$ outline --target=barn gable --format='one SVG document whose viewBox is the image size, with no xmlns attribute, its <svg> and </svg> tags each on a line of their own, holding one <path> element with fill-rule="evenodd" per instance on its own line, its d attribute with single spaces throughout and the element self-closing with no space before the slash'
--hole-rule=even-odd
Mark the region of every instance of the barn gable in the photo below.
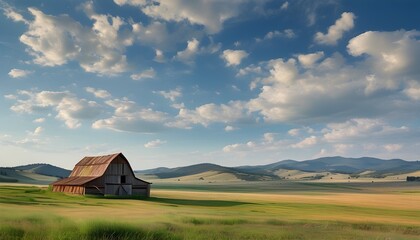
<svg viewBox="0 0 420 240">
<path fill-rule="evenodd" d="M 128 161 L 122 153 L 118 153 L 109 155 L 85 157 L 76 164 L 72 172 L 68 178 L 62 179 L 53 183 L 53 191 L 74 193 L 79 194 L 99 194 L 104 195 L 108 194 L 113 195 L 135 195 L 150 196 L 150 183 L 142 180 L 135 177 L 134 173 Z"/>
</svg>

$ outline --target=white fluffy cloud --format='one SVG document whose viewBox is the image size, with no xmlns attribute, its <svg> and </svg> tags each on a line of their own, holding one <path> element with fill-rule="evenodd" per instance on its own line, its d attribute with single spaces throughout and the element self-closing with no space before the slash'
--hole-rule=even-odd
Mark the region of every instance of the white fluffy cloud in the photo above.
<svg viewBox="0 0 420 240">
<path fill-rule="evenodd" d="M 323 136 L 326 141 L 331 142 L 336 142 L 351 141 L 355 139 L 367 138 L 382 137 L 387 135 L 390 136 L 409 132 L 408 128 L 404 126 L 398 127 L 394 127 L 387 124 L 383 121 L 378 119 L 352 119 L 345 122 L 339 123 L 333 123 L 327 124 L 327 127 L 323 131 Z"/>
<path fill-rule="evenodd" d="M 167 99 L 171 100 L 173 102 L 178 98 L 182 96 L 182 91 L 180 87 L 177 88 L 172 90 L 166 91 L 157 91 L 156 93 L 162 96 Z"/>
<path fill-rule="evenodd" d="M 140 107 L 133 101 L 123 98 L 125 99 L 117 99 L 109 100 L 105 102 L 108 106 L 114 108 L 114 113 L 111 117 L 95 121 L 91 126 L 95 129 L 109 129 L 117 131 L 137 132 L 144 133 L 151 133 L 160 131 L 165 128 L 164 124 L 168 119 L 168 115 L 165 113 L 152 110 L 154 109 Z"/>
<path fill-rule="evenodd" d="M 295 32 L 291 29 L 286 29 L 282 31 L 276 30 L 268 32 L 263 38 L 255 38 L 256 42 L 260 42 L 264 40 L 270 40 L 276 38 L 287 38 L 292 39 L 290 38 L 295 38 L 296 36 Z"/>
<path fill-rule="evenodd" d="M 79 99 L 70 92 L 63 92 L 43 91 L 39 92 L 25 91 L 19 91 L 18 93 L 16 102 L 10 109 L 15 112 L 20 113 L 27 113 L 42 112 L 51 109 L 55 110 L 57 113 L 56 118 L 62 120 L 68 128 L 77 128 L 81 126 L 81 120 L 86 119 L 92 119 L 98 116 L 102 112 L 100 105 L 93 101 L 89 101 L 85 99 Z"/>
<path fill-rule="evenodd" d="M 25 77 L 31 73 L 32 73 L 31 71 L 19 69 L 11 69 L 8 74 L 10 77 L 15 78 L 20 78 Z"/>
<path fill-rule="evenodd" d="M 315 53 L 305 54 L 301 54 L 297 56 L 297 57 L 299 61 L 304 67 L 309 68 L 313 67 L 314 63 L 315 63 L 321 59 L 323 56 L 324 58 L 324 52 L 320 51 L 319 51 Z"/>
<path fill-rule="evenodd" d="M 344 12 L 341 16 L 335 23 L 334 25 L 330 26 L 327 33 L 326 34 L 319 32 L 316 33 L 315 37 L 315 41 L 319 44 L 333 45 L 337 44 L 337 41 L 341 39 L 344 33 L 345 32 L 351 30 L 354 26 L 354 22 L 355 16 L 353 13 L 349 12 Z"/>
<path fill-rule="evenodd" d="M 192 60 L 199 51 L 199 46 L 200 42 L 197 39 L 193 38 L 193 39 L 188 41 L 186 49 L 178 52 L 177 53 L 175 57 L 177 60 L 190 64 L 192 63 Z"/>
<path fill-rule="evenodd" d="M 229 50 L 224 50 L 220 57 L 226 61 L 226 65 L 229 66 L 235 66 L 240 64 L 242 60 L 248 56 L 249 55 L 246 51 L 242 50 L 233 50 L 227 49 Z"/>
<path fill-rule="evenodd" d="M 239 70 L 238 75 L 245 76 L 249 75 L 256 76 L 250 85 L 252 89 L 260 87 L 259 96 L 247 102 L 247 108 L 252 112 L 256 112 L 262 115 L 266 121 L 275 122 L 332 122 L 350 118 L 379 117 L 385 117 L 390 115 L 409 114 L 416 111 L 419 102 L 411 101 L 418 99 L 420 72 L 415 64 L 420 61 L 420 46 L 418 38 L 420 34 L 416 31 L 400 31 L 391 32 L 368 32 L 351 39 L 348 45 L 348 51 L 352 56 L 364 56 L 349 63 L 338 53 L 334 53 L 330 56 L 326 56 L 321 52 L 297 55 L 293 58 L 287 59 L 275 59 L 259 63 L 260 70 L 256 72 L 246 71 L 246 68 Z M 252 64 L 249 69 L 257 69 Z"/>
<path fill-rule="evenodd" d="M 134 80 L 149 79 L 155 78 L 156 74 L 155 70 L 152 68 L 145 70 L 144 71 L 137 74 L 133 74 L 129 77 Z"/>
<path fill-rule="evenodd" d="M 411 77 L 414 73 L 417 78 L 420 73 L 416 63 L 420 60 L 420 40 L 418 39 L 420 35 L 419 31 L 412 31 L 398 30 L 400 31 L 388 32 L 376 32 L 372 31 L 366 32 L 350 40 L 347 47 L 350 54 L 354 56 L 366 55 L 366 64 L 370 65 L 375 68 L 375 72 L 379 72 L 382 74 L 375 74 L 379 77 L 383 77 L 385 76 L 392 77 L 396 74 L 406 74 Z"/>
<path fill-rule="evenodd" d="M 156 148 L 161 146 L 161 145 L 166 143 L 166 141 L 158 139 L 154 140 L 153 140 L 149 142 L 148 142 L 145 144 L 144 145 L 145 148 Z"/>
<path fill-rule="evenodd" d="M 250 115 L 247 111 L 243 102 L 237 101 L 232 101 L 226 104 L 217 105 L 213 103 L 203 105 L 196 108 L 192 110 L 184 108 L 180 109 L 179 113 L 176 117 L 175 121 L 169 124 L 170 126 L 184 128 L 189 128 L 193 124 L 200 124 L 207 127 L 211 123 L 220 123 L 243 122 L 247 122 L 252 121 Z"/>
<path fill-rule="evenodd" d="M 76 61 L 85 71 L 105 75 L 111 75 L 120 73 L 126 71 L 127 67 L 126 57 L 124 54 L 126 47 L 132 45 L 133 41 L 131 34 L 123 34 L 121 29 L 125 23 L 121 18 L 104 15 L 96 14 L 93 9 L 92 3 L 85 3 L 84 9 L 89 18 L 94 22 L 92 28 L 84 27 L 78 22 L 66 15 L 54 16 L 45 14 L 40 10 L 33 8 L 28 9 L 34 18 L 32 21 L 28 20 L 28 25 L 29 29 L 20 37 L 20 41 L 28 46 L 28 50 L 33 57 L 36 64 L 47 66 L 57 66 L 65 64 L 70 61 Z"/>
<path fill-rule="evenodd" d="M 238 15 L 240 8 L 244 1 L 201 1 L 173 0 L 169 1 L 161 0 L 144 1 L 134 0 L 114 0 L 119 5 L 128 4 L 134 6 L 139 7 L 143 13 L 152 18 L 162 20 L 180 22 L 188 21 L 190 24 L 203 26 L 207 32 L 211 34 L 219 32 L 222 28 L 225 21 Z"/>
<path fill-rule="evenodd" d="M 8 18 L 15 22 L 22 22 L 26 24 L 28 24 L 28 21 L 19 13 L 15 11 L 12 7 L 5 3 L 1 2 L 0 4 L 4 5 L 3 8 L 4 15 Z"/>
<path fill-rule="evenodd" d="M 105 99 L 111 97 L 111 95 L 108 91 L 101 89 L 96 89 L 92 87 L 87 87 L 85 88 L 86 92 L 91 93 L 96 97 L 99 98 Z"/>
<path fill-rule="evenodd" d="M 312 146 L 318 143 L 318 140 L 316 136 L 312 136 L 308 137 L 297 143 L 292 145 L 293 148 L 304 148 Z"/>
</svg>

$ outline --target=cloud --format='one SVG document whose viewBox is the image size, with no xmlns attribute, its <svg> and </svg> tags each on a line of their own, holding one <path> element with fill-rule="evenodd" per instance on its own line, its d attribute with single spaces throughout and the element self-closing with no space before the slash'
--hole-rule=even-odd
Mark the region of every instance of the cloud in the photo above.
<svg viewBox="0 0 420 240">
<path fill-rule="evenodd" d="M 33 72 L 30 72 L 32 71 L 17 69 L 11 69 L 8 74 L 10 77 L 15 78 L 20 78 L 25 77 Z"/>
<path fill-rule="evenodd" d="M 83 7 L 88 17 L 94 22 L 91 28 L 83 26 L 78 22 L 74 20 L 67 15 L 54 16 L 45 14 L 39 10 L 31 7 L 27 10 L 33 15 L 34 19 L 28 23 L 29 30 L 20 37 L 20 41 L 28 47 L 28 51 L 34 58 L 34 63 L 44 66 L 59 66 L 72 61 L 78 62 L 81 67 L 87 72 L 95 73 L 101 75 L 112 75 L 127 71 L 127 60 L 124 54 L 126 47 L 133 44 L 133 40 L 131 34 L 125 34 L 122 30 L 125 23 L 121 18 L 104 15 L 96 14 L 93 9 L 92 3 L 85 3 Z M 125 28 L 124 32 L 129 31 Z"/>
<path fill-rule="evenodd" d="M 166 91 L 159 91 L 155 92 L 167 99 L 171 100 L 173 102 L 178 98 L 182 96 L 182 92 L 180 87 L 177 88 L 172 90 Z"/>
<path fill-rule="evenodd" d="M 244 1 L 198 1 L 174 0 L 170 1 L 154 0 L 146 2 L 144 1 L 116 0 L 114 1 L 120 5 L 126 4 L 138 7 L 140 7 L 141 11 L 148 16 L 154 19 L 167 21 L 182 22 L 186 21 L 192 25 L 199 25 L 204 27 L 207 33 L 212 34 L 219 32 L 222 28 L 225 21 L 238 15 L 240 11 L 240 8 Z"/>
<path fill-rule="evenodd" d="M 240 64 L 242 60 L 248 56 L 249 54 L 246 52 L 242 50 L 231 50 L 227 49 L 229 50 L 224 50 L 221 56 L 220 57 L 226 61 L 226 65 L 229 66 L 235 66 Z"/>
<path fill-rule="evenodd" d="M 217 123 L 248 122 L 253 121 L 250 115 L 247 111 L 245 107 L 243 102 L 237 101 L 232 101 L 226 104 L 217 105 L 213 103 L 202 105 L 192 110 L 183 108 L 181 109 L 176 117 L 174 122 L 168 123 L 169 126 L 177 127 L 182 128 L 190 128 L 192 124 L 200 124 L 204 126 L 207 126 L 212 123 Z"/>
<path fill-rule="evenodd" d="M 282 9 L 280 10 L 287 10 L 289 6 L 289 2 L 287 1 L 283 3 L 280 8 Z"/>
<path fill-rule="evenodd" d="M 223 129 L 227 132 L 230 132 L 239 129 L 229 125 L 227 126 Z"/>
<path fill-rule="evenodd" d="M 16 10 L 6 4 L 5 8 L 4 6 L 3 8 L 3 12 L 5 16 L 15 22 L 22 22 L 26 24 L 30 24 L 28 22 L 20 13 L 16 12 Z"/>
<path fill-rule="evenodd" d="M 251 150 L 256 147 L 256 144 L 253 142 L 250 141 L 245 144 L 234 144 L 228 145 L 224 147 L 223 147 L 222 151 L 225 152 L 229 152 L 246 151 Z"/>
<path fill-rule="evenodd" d="M 35 136 L 40 135 L 44 130 L 44 128 L 43 128 L 39 126 L 39 127 L 36 128 L 32 134 Z"/>
<path fill-rule="evenodd" d="M 188 41 L 187 44 L 187 46 L 185 50 L 177 52 L 175 59 L 176 59 L 185 63 L 190 64 L 192 63 L 192 60 L 198 52 L 199 50 L 199 46 L 200 42 L 196 39 L 194 37 L 193 39 Z"/>
<path fill-rule="evenodd" d="M 68 128 L 77 128 L 81 126 L 81 120 L 88 119 L 92 119 L 98 116 L 102 112 L 100 105 L 93 101 L 89 101 L 85 99 L 79 99 L 71 93 L 66 91 L 64 92 L 42 91 L 38 92 L 28 91 L 18 91 L 16 102 L 10 109 L 15 112 L 20 113 L 27 113 L 42 112 L 51 109 L 55 110 L 57 113 L 56 118 L 62 120 Z"/>
<path fill-rule="evenodd" d="M 262 39 L 260 38 L 255 38 L 256 42 L 260 42 L 265 40 L 269 40 L 277 38 L 289 38 L 287 39 L 295 38 L 296 36 L 295 32 L 291 29 L 286 29 L 282 31 L 278 31 L 278 30 L 268 32 Z"/>
<path fill-rule="evenodd" d="M 318 143 L 318 138 L 315 136 L 312 136 L 308 137 L 297 143 L 292 145 L 293 148 L 304 148 L 312 146 Z"/>
<path fill-rule="evenodd" d="M 344 33 L 345 32 L 351 30 L 354 26 L 354 22 L 355 16 L 353 13 L 349 12 L 344 12 L 338 20 L 336 20 L 335 24 L 329 27 L 328 31 L 326 34 L 319 32 L 317 32 L 315 36 L 315 40 L 318 44 L 333 45 L 337 44 L 337 41 L 341 39 Z"/>
<path fill-rule="evenodd" d="M 116 131 L 136 132 L 143 133 L 152 133 L 161 131 L 166 128 L 165 123 L 168 119 L 168 115 L 164 112 L 154 111 L 153 109 L 140 107 L 133 101 L 132 101 L 125 98 L 121 99 L 117 99 L 109 100 L 105 102 L 106 104 L 114 109 L 114 113 L 111 117 L 95 121 L 92 125 L 93 129 L 110 129 Z"/>
<path fill-rule="evenodd" d="M 41 123 L 45 122 L 46 119 L 44 118 L 36 118 L 38 119 L 34 119 L 33 122 L 36 123 Z"/>
<path fill-rule="evenodd" d="M 145 144 L 144 145 L 145 148 L 155 148 L 159 147 L 163 144 L 167 143 L 167 141 L 159 140 L 161 139 L 158 139 L 151 141 Z"/>
<path fill-rule="evenodd" d="M 403 146 L 400 144 L 388 144 L 384 146 L 385 150 L 387 150 L 389 152 L 395 152 L 401 150 Z"/>
<path fill-rule="evenodd" d="M 96 89 L 92 87 L 86 87 L 85 90 L 86 92 L 91 93 L 95 96 L 95 97 L 104 99 L 112 97 L 111 96 L 111 95 L 108 91 L 101 89 Z"/>
<path fill-rule="evenodd" d="M 388 136 L 410 132 L 409 131 L 408 127 L 403 126 L 399 127 L 394 127 L 387 124 L 383 121 L 379 119 L 353 119 L 340 123 L 333 123 L 327 124 L 327 127 L 323 131 L 324 134 L 323 137 L 326 141 L 331 142 L 337 142 L 350 141 L 356 139 L 366 138 L 370 138 Z"/>
<path fill-rule="evenodd" d="M 353 56 L 364 56 L 365 60 L 363 64 L 371 68 L 371 74 L 366 74 L 368 76 L 365 92 L 369 94 L 382 89 L 399 89 L 402 82 L 416 79 L 419 83 L 420 71 L 416 63 L 420 60 L 420 40 L 418 39 L 420 35 L 420 31 L 410 31 L 400 30 L 392 32 L 379 32 L 369 31 L 352 38 L 347 46 L 348 52 Z"/>
<path fill-rule="evenodd" d="M 249 111 L 261 115 L 266 122 L 297 122 L 301 124 L 340 121 L 352 118 L 370 118 L 413 115 L 418 107 L 416 100 L 419 86 L 420 70 L 414 64 L 420 61 L 420 45 L 417 39 L 420 34 L 416 31 L 400 31 L 392 32 L 366 32 L 350 40 L 347 48 L 350 54 L 359 58 L 344 59 L 343 55 L 337 53 L 327 56 L 321 52 L 297 55 L 289 59 L 274 59 L 249 66 L 240 70 L 236 75 L 244 75 L 252 73 L 251 89 L 259 89 L 258 96 L 248 100 L 245 104 Z M 251 72 L 250 69 L 256 69 L 260 67 L 258 71 Z"/>
<path fill-rule="evenodd" d="M 324 52 L 320 51 L 317 51 L 319 52 L 308 54 L 301 54 L 297 56 L 298 59 L 301 65 L 302 64 L 305 68 L 309 68 L 313 67 L 314 63 L 315 63 L 321 59 L 323 56 L 324 58 Z"/>
<path fill-rule="evenodd" d="M 137 74 L 133 74 L 129 77 L 134 80 L 149 79 L 155 78 L 156 74 L 155 70 L 152 68 L 145 70 L 144 71 Z"/>
<path fill-rule="evenodd" d="M 165 57 L 162 51 L 158 49 L 155 49 L 155 55 L 156 53 L 154 60 L 155 61 L 161 63 L 167 62 L 166 61 Z"/>
</svg>

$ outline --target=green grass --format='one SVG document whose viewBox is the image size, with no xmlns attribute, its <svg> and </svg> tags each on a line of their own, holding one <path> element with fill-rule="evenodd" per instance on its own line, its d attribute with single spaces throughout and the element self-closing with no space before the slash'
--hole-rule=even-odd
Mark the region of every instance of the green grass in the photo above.
<svg viewBox="0 0 420 240">
<path fill-rule="evenodd" d="M 413 206 L 402 209 L 394 207 L 391 200 L 391 205 L 367 206 L 359 203 L 349 204 L 329 202 L 329 195 L 333 200 L 336 193 L 341 194 L 347 190 L 352 194 L 356 191 L 362 193 L 366 191 L 355 187 L 339 189 L 339 185 L 330 186 L 316 185 L 312 195 L 301 195 L 303 189 L 313 186 L 297 184 L 296 198 L 285 199 L 281 198 L 254 199 L 254 195 L 244 196 L 235 193 L 205 192 L 169 191 L 164 192 L 154 191 L 151 198 L 126 198 L 67 195 L 62 193 L 53 193 L 46 188 L 15 186 L 0 186 L 0 240 L 7 239 L 75 239 L 79 240 L 98 239 L 102 240 L 121 239 L 171 240 L 176 239 L 338 239 L 420 239 L 420 208 Z M 403 193 L 394 193 L 385 196 L 403 200 L 407 198 L 407 191 Z M 326 198 L 326 201 L 315 201 L 318 197 Z M 418 193 L 409 197 L 419 198 Z M 261 196 L 257 191 L 256 197 Z M 371 192 L 369 196 L 375 196 Z"/>
</svg>

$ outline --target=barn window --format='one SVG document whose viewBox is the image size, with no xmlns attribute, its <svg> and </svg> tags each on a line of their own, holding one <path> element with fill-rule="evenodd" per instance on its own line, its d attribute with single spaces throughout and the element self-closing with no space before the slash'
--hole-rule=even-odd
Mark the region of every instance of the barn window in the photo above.
<svg viewBox="0 0 420 240">
<path fill-rule="evenodd" d="M 126 176 L 121 176 L 121 183 L 126 183 Z"/>
</svg>

